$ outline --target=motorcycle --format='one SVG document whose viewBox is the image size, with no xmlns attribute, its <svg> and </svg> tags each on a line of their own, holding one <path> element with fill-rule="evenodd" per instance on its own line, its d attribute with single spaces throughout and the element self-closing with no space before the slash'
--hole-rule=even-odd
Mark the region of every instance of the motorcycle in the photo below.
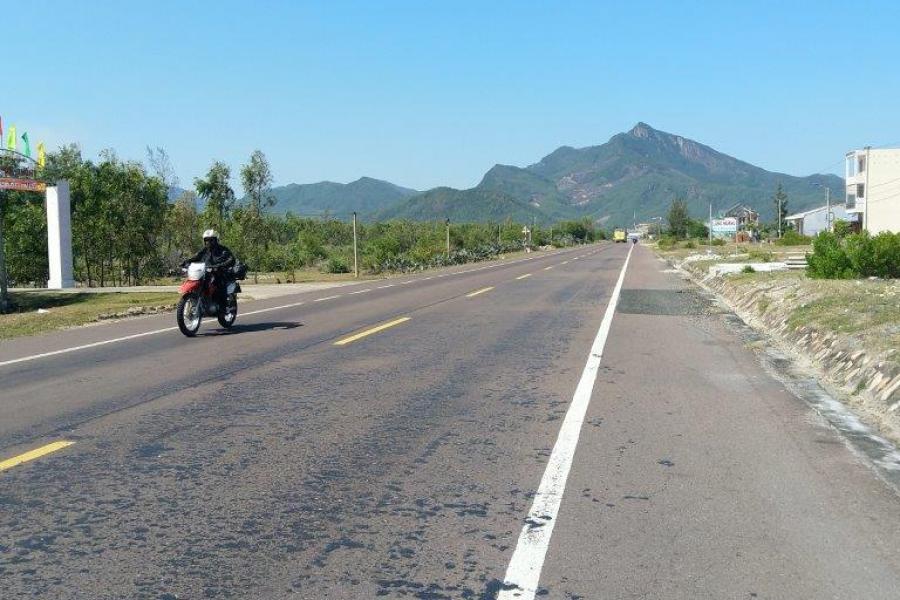
<svg viewBox="0 0 900 600">
<path fill-rule="evenodd" d="M 234 324 L 237 314 L 237 293 L 241 291 L 239 284 L 235 281 L 228 282 L 222 302 L 213 268 L 204 263 L 191 263 L 181 270 L 187 277 L 179 289 L 181 296 L 177 306 L 176 318 L 179 329 L 185 336 L 192 337 L 198 332 L 203 317 L 216 316 L 219 323 L 224 329 L 230 329 Z"/>
</svg>

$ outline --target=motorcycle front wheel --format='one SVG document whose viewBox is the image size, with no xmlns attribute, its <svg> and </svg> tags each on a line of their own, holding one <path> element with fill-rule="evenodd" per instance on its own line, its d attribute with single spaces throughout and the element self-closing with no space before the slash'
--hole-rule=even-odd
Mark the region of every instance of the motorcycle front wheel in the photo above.
<svg viewBox="0 0 900 600">
<path fill-rule="evenodd" d="M 193 293 L 183 294 L 178 303 L 176 311 L 176 318 L 179 329 L 185 336 L 191 337 L 195 336 L 200 327 L 202 319 L 202 310 L 199 295 Z"/>
<path fill-rule="evenodd" d="M 225 303 L 225 307 L 219 312 L 217 316 L 219 324 L 225 329 L 229 329 L 233 326 L 237 316 L 238 309 L 236 296 L 232 294 L 228 296 Z"/>
</svg>

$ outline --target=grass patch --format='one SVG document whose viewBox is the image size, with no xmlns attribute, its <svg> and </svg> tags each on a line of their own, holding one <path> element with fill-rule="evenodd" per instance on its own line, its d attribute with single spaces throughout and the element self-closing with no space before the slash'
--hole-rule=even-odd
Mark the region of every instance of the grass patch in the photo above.
<svg viewBox="0 0 900 600">
<path fill-rule="evenodd" d="M 174 307 L 179 296 L 175 293 L 148 292 L 100 293 L 37 292 L 14 292 L 10 295 L 16 312 L 0 315 L 0 339 L 6 339 L 37 334 L 98 321 L 101 314 L 121 313 L 133 308 Z M 45 313 L 37 313 L 39 309 L 47 310 Z"/>
</svg>

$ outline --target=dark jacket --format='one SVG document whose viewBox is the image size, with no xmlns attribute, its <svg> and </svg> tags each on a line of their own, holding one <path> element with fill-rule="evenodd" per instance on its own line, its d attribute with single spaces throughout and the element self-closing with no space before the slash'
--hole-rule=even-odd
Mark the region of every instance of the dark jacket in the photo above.
<svg viewBox="0 0 900 600">
<path fill-rule="evenodd" d="M 204 262 L 210 267 L 218 271 L 226 274 L 230 274 L 230 268 L 235 265 L 236 259 L 230 250 L 224 245 L 218 244 L 210 250 L 205 247 L 186 262 Z"/>
</svg>

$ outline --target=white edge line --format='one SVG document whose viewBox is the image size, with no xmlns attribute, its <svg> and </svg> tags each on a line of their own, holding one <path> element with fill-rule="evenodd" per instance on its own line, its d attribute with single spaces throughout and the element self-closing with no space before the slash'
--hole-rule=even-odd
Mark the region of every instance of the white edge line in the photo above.
<svg viewBox="0 0 900 600">
<path fill-rule="evenodd" d="M 342 296 L 341 294 L 337 294 L 339 295 L 334 295 L 316 299 L 312 301 L 314 302 L 320 302 L 338 298 Z"/>
<path fill-rule="evenodd" d="M 18 358 L 0 362 L 0 367 L 26 362 L 30 361 L 98 347 L 106 345 L 177 330 L 177 326 L 164 328 L 96 342 L 28 356 Z M 295 303 L 240 313 L 245 316 L 257 314 L 299 306 L 306 303 L 303 301 Z"/>
<path fill-rule="evenodd" d="M 504 578 L 504 589 L 499 592 L 496 600 L 534 600 L 538 588 L 541 572 L 577 446 L 583 422 L 590 400 L 599 369 L 603 351 L 607 340 L 633 247 L 629 250 L 589 354 L 588 358 L 532 504 Z"/>
</svg>

